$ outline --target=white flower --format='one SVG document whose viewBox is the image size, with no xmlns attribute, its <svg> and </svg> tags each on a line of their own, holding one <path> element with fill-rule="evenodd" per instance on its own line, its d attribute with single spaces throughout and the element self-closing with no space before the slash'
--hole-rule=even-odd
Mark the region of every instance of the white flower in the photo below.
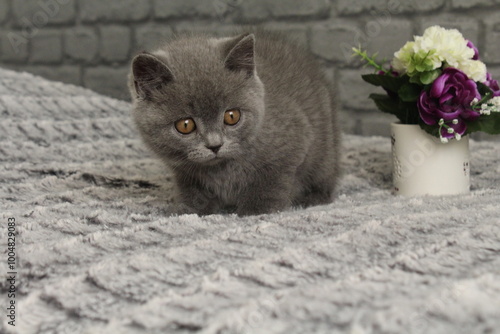
<svg viewBox="0 0 500 334">
<path fill-rule="evenodd" d="M 426 72 L 441 68 L 443 64 L 447 67 L 454 67 L 463 71 L 471 78 L 476 81 L 485 81 L 486 75 L 486 69 L 483 63 L 479 61 L 473 61 L 474 50 L 467 46 L 467 41 L 457 29 L 447 29 L 437 26 L 433 26 L 426 29 L 422 36 L 414 36 L 414 41 L 408 42 L 398 51 L 394 55 L 392 65 L 395 70 L 400 73 L 407 73 L 411 76 L 418 73 Z M 478 80 L 483 78 L 484 71 L 484 80 Z"/>
<path fill-rule="evenodd" d="M 494 105 L 495 106 L 500 107 L 500 96 L 495 96 L 497 97 L 494 97 L 488 101 L 490 103 Z"/>
<path fill-rule="evenodd" d="M 500 112 L 500 97 L 496 96 L 498 97 L 494 97 L 485 103 L 481 104 L 481 109 L 479 110 L 480 114 L 485 115 L 489 115 L 493 112 Z"/>
<path fill-rule="evenodd" d="M 418 38 L 422 49 L 427 51 L 432 50 L 436 50 L 436 53 L 440 56 L 441 60 L 446 62 L 450 67 L 457 67 L 459 62 L 469 59 L 472 59 L 475 51 L 467 46 L 467 41 L 459 31 L 455 29 L 446 29 L 439 26 L 433 26 L 426 29 L 422 37 Z"/>
<path fill-rule="evenodd" d="M 413 47 L 415 43 L 416 42 L 407 42 L 401 49 L 394 54 L 394 58 L 392 62 L 392 66 L 394 70 L 400 73 L 405 73 L 409 62 L 411 61 L 411 58 L 414 53 L 414 49 Z"/>
<path fill-rule="evenodd" d="M 462 71 L 471 79 L 476 82 L 485 82 L 487 73 L 486 65 L 482 61 L 477 60 L 466 59 L 468 60 L 463 60 L 459 62 L 456 68 Z"/>
</svg>

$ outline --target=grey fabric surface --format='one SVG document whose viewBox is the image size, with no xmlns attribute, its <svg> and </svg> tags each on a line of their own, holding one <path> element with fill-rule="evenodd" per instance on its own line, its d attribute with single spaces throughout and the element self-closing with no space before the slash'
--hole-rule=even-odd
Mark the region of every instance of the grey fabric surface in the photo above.
<svg viewBox="0 0 500 334">
<path fill-rule="evenodd" d="M 168 211 L 173 196 L 171 178 L 160 163 L 146 151 L 130 122 L 128 103 L 101 96 L 84 89 L 0 69 L 0 153 L 1 243 L 5 246 L 7 217 L 17 218 L 18 284 L 18 315 L 15 330 L 7 324 L 3 314 L 1 333 L 353 333 L 500 333 L 500 148 L 497 142 L 471 142 L 472 164 L 472 193 L 466 196 L 403 198 L 391 195 L 390 140 L 344 135 L 343 175 L 336 201 L 329 205 L 259 216 L 241 218 L 231 215 L 198 216 L 194 215 L 172 216 Z M 2 310 L 6 304 L 6 280 L 0 281 Z M 2 273 L 8 272 L 5 256 L 0 265 Z"/>
</svg>

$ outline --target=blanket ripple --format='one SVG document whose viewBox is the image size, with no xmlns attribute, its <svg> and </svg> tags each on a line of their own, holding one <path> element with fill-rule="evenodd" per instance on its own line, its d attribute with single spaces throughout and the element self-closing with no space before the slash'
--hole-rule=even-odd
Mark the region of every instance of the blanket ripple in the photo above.
<svg viewBox="0 0 500 334">
<path fill-rule="evenodd" d="M 500 143 L 471 141 L 472 165 L 472 193 L 465 196 L 403 198 L 391 194 L 390 142 L 387 138 L 344 135 L 343 174 L 336 200 L 329 205 L 243 218 L 232 215 L 171 215 L 173 185 L 170 173 L 143 146 L 130 120 L 128 103 L 105 97 L 79 87 L 52 82 L 30 75 L 0 69 L 0 157 L 1 241 L 5 250 L 8 217 L 15 217 L 17 224 L 17 315 L 15 327 L 8 325 L 5 313 L 8 286 L 5 278 L 0 281 L 2 308 L 2 333 L 414 333 L 500 333 Z M 0 265 L 2 274 L 8 273 L 6 254 Z"/>
</svg>

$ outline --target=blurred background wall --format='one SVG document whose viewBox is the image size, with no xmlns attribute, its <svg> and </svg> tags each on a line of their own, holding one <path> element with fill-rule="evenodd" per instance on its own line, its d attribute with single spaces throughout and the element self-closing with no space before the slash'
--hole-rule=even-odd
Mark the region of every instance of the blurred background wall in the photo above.
<svg viewBox="0 0 500 334">
<path fill-rule="evenodd" d="M 262 25 L 271 29 L 287 32 L 310 50 L 320 61 L 328 78 L 336 88 L 339 107 L 342 113 L 344 132 L 366 135 L 389 135 L 389 122 L 394 119 L 377 111 L 367 96 L 377 90 L 361 81 L 360 74 L 373 71 L 362 67 L 360 62 L 351 57 L 351 47 L 360 45 L 372 52 L 379 51 L 379 58 L 391 59 L 394 52 L 415 34 L 421 34 L 426 27 L 437 24 L 445 27 L 458 29 L 478 46 L 483 60 L 496 78 L 500 78 L 500 0 L 241 0 L 0 0 L 0 66 L 34 73 L 51 79 L 84 86 L 101 93 L 125 100 L 129 99 L 126 87 L 126 77 L 130 61 L 136 52 L 152 48 L 160 41 L 178 32 L 195 31 L 221 36 L 232 34 L 232 30 L 240 25 Z"/>
</svg>

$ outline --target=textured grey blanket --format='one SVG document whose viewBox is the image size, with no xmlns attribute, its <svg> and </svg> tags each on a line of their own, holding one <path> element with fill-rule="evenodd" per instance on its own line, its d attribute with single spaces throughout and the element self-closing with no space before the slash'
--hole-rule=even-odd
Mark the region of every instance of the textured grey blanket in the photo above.
<svg viewBox="0 0 500 334">
<path fill-rule="evenodd" d="M 10 281 L 1 279 L 2 333 L 354 333 L 500 333 L 500 143 L 472 142 L 472 193 L 466 196 L 403 198 L 393 196 L 390 191 L 390 144 L 387 138 L 368 138 L 346 135 L 344 139 L 343 174 L 336 201 L 329 205 L 246 218 L 229 215 L 198 216 L 194 215 L 172 216 L 169 211 L 172 195 L 171 177 L 159 162 L 146 151 L 130 122 L 128 103 L 101 96 L 87 90 L 0 69 L 0 152 L 1 246 L 6 249 L 8 217 L 16 219 L 16 298 L 9 298 Z M 9 325 L 6 309 L 12 299 L 16 302 L 16 327 Z M 3 250 L 0 268 L 3 278 L 13 269 L 7 267 L 7 252 Z"/>
</svg>

